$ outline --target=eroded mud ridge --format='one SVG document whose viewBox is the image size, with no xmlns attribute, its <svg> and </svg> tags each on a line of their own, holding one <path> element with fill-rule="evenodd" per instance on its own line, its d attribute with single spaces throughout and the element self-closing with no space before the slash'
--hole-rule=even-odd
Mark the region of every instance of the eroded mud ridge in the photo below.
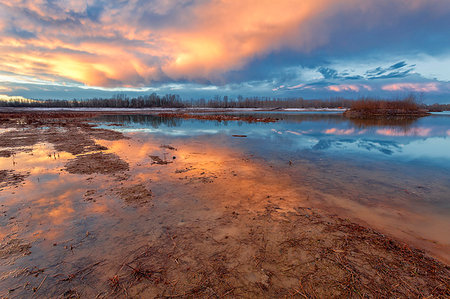
<svg viewBox="0 0 450 299">
<path fill-rule="evenodd" d="M 16 113 L 0 114 L 0 123 L 1 127 L 10 129 L 8 131 L 0 135 L 0 152 L 2 157 L 9 157 L 18 152 L 29 151 L 36 143 L 51 143 L 57 152 L 66 152 L 76 156 L 73 160 L 68 162 L 66 166 L 66 170 L 73 173 L 107 173 L 128 170 L 128 164 L 120 159 L 117 155 L 103 153 L 107 148 L 96 143 L 95 139 L 110 140 L 114 140 L 126 138 L 123 134 L 115 131 L 97 128 L 85 121 L 97 114 L 83 113 Z"/>
<path fill-rule="evenodd" d="M 30 173 L 16 173 L 15 171 L 11 170 L 0 170 L 0 190 L 5 187 L 12 186 L 16 186 L 24 181 L 25 179 L 29 174 Z"/>
<path fill-rule="evenodd" d="M 310 190 L 294 191 L 288 173 L 277 173 L 270 167 L 237 152 L 185 143 L 169 144 L 167 140 L 143 140 L 134 135 L 123 135 L 116 131 L 100 129 L 88 123 L 86 117 L 55 118 L 20 121 L 23 117 L 8 117 L 0 127 L 6 131 L 0 134 L 0 151 L 9 151 L 0 160 L 17 163 L 14 156 L 55 163 L 47 176 L 40 173 L 42 165 L 28 172 L 11 168 L 0 170 L 0 197 L 5 199 L 0 206 L 0 297 L 112 298 L 219 298 L 226 297 L 263 298 L 388 297 L 428 297 L 445 298 L 450 296 L 450 270 L 447 265 L 432 258 L 425 252 L 373 230 L 307 205 Z M 55 190 L 42 190 L 38 182 L 53 180 L 57 185 L 48 184 Z M 35 150 L 39 144 L 45 144 L 45 152 Z"/>
<path fill-rule="evenodd" d="M 159 113 L 158 116 L 166 118 L 171 118 L 194 119 L 205 120 L 226 121 L 242 121 L 251 123 L 254 122 L 265 122 L 265 123 L 278 121 L 277 119 L 269 117 L 259 117 L 261 118 L 250 116 L 237 116 L 222 114 L 205 114 L 207 115 L 202 114 L 180 113 Z"/>
</svg>

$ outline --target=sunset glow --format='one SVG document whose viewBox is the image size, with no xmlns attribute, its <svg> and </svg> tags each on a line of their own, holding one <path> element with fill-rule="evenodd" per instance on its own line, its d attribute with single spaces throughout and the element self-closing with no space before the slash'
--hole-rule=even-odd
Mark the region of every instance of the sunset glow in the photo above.
<svg viewBox="0 0 450 299">
<path fill-rule="evenodd" d="M 268 1 L 247 0 L 243 1 L 74 1 L 5 1 L 0 2 L 0 67 L 0 92 L 28 97 L 58 97 L 64 90 L 69 98 L 76 94 L 82 97 L 100 93 L 107 95 L 119 91 L 171 93 L 174 85 L 181 94 L 196 97 L 211 94 L 211 86 L 215 93 L 275 96 L 329 97 L 338 94 L 350 96 L 361 95 L 395 95 L 406 92 L 425 92 L 431 97 L 443 98 L 450 93 L 450 54 L 449 50 L 450 4 L 447 0 L 381 1 L 344 0 Z M 431 57 L 441 62 L 439 69 L 427 67 Z"/>
</svg>

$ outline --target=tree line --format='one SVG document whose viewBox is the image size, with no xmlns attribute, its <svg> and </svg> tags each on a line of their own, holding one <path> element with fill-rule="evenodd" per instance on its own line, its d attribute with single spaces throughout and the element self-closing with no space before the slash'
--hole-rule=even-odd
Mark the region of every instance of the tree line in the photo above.
<svg viewBox="0 0 450 299">
<path fill-rule="evenodd" d="M 235 97 L 221 96 L 215 96 L 209 99 L 203 98 L 186 100 L 175 94 L 160 95 L 153 93 L 151 94 L 134 97 L 130 97 L 124 94 L 117 94 L 109 98 L 76 99 L 68 100 L 53 100 L 55 99 L 43 100 L 15 99 L 6 101 L 0 101 L 0 107 L 31 107 L 54 108 L 157 108 L 256 108 L 265 108 L 269 109 L 284 108 L 350 108 L 354 102 L 354 100 L 342 98 L 334 98 L 323 100 L 318 99 L 308 100 L 301 98 L 281 98 L 259 97 L 247 97 L 239 96 Z M 431 107 L 436 111 L 450 110 L 450 104 L 436 104 L 429 106 L 421 104 L 425 108 Z M 370 99 L 378 101 L 380 99 Z"/>
</svg>

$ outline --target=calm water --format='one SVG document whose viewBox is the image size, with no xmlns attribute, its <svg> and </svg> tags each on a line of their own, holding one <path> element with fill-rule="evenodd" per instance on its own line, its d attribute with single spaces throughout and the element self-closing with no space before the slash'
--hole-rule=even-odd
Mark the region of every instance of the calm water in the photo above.
<svg viewBox="0 0 450 299">
<path fill-rule="evenodd" d="M 98 120 L 104 124 L 117 123 L 125 125 L 114 129 L 124 132 L 140 132 L 168 138 L 189 138 L 206 137 L 211 138 L 228 137 L 227 143 L 258 154 L 262 157 L 269 159 L 285 157 L 290 159 L 303 158 L 309 158 L 314 159 L 318 157 L 350 160 L 354 162 L 363 162 L 395 164 L 414 168 L 418 172 L 431 168 L 446 174 L 450 171 L 450 114 L 438 114 L 416 120 L 363 121 L 349 120 L 336 113 L 309 113 L 288 112 L 284 113 L 257 113 L 258 116 L 271 117 L 281 119 L 275 123 L 249 123 L 232 121 L 224 122 L 197 120 L 186 120 L 144 115 L 114 116 L 104 116 Z M 247 139 L 237 141 L 230 135 L 247 135 Z"/>
</svg>

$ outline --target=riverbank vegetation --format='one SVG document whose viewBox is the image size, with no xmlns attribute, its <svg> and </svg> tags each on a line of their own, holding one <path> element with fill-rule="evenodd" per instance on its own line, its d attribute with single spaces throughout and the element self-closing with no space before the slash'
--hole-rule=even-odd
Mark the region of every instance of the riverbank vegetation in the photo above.
<svg viewBox="0 0 450 299">
<path fill-rule="evenodd" d="M 350 109 L 343 114 L 348 117 L 354 118 L 363 117 L 375 117 L 379 116 L 383 117 L 388 116 L 414 116 L 412 117 L 430 115 L 426 107 L 419 105 L 416 101 L 414 97 L 410 96 L 401 100 L 395 100 L 390 101 L 382 100 L 377 100 L 365 98 L 352 102 Z"/>
<path fill-rule="evenodd" d="M 226 96 L 218 96 L 208 99 L 204 98 L 196 99 L 183 99 L 178 95 L 173 94 L 159 95 L 154 93 L 135 97 L 129 97 L 124 94 L 115 95 L 110 98 L 103 98 L 60 100 L 55 99 L 43 100 L 33 100 L 20 97 L 11 97 L 7 99 L 0 98 L 0 107 L 26 107 L 49 108 L 132 108 L 136 109 L 143 108 L 214 108 L 218 109 L 237 108 L 263 108 L 272 110 L 275 109 L 298 108 L 312 109 L 329 108 L 335 109 L 339 108 L 350 109 L 354 111 L 385 111 L 392 109 L 408 111 L 412 111 L 416 109 L 424 109 L 435 112 L 440 111 L 450 110 L 450 104 L 436 104 L 430 105 L 418 104 L 414 96 L 409 96 L 405 98 L 387 101 L 377 98 L 361 98 L 356 100 L 341 98 L 319 99 L 287 98 L 253 97 L 246 97 L 238 96 L 234 98 Z"/>
</svg>

